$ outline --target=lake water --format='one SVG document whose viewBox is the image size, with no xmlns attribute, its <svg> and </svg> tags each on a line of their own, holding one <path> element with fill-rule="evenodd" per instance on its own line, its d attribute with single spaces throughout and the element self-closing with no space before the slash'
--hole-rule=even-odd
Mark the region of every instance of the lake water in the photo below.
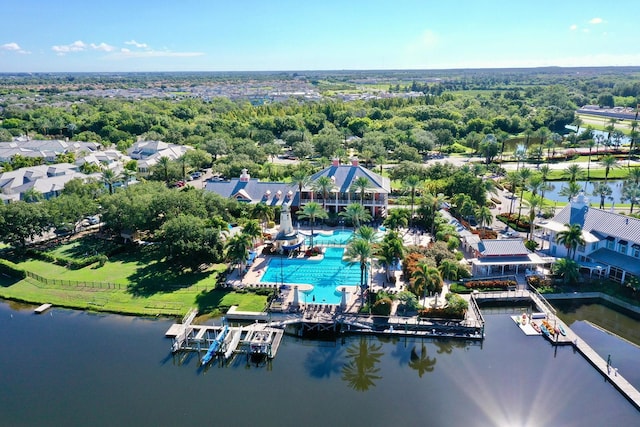
<svg viewBox="0 0 640 427">
<path fill-rule="evenodd" d="M 605 198 L 605 208 L 610 208 L 612 201 L 616 204 L 621 203 L 622 184 L 624 183 L 624 180 L 609 180 L 607 184 L 612 189 L 612 195 Z M 567 202 L 567 197 L 559 194 L 562 191 L 563 187 L 567 187 L 568 181 L 549 181 L 549 183 L 554 189 L 545 191 L 545 198 L 555 201 Z M 591 206 L 599 207 L 600 203 L 600 195 L 592 195 L 595 186 L 598 181 L 593 181 L 589 182 L 583 181 L 575 181 L 581 188 L 585 190 L 585 194 L 590 200 Z"/>
<path fill-rule="evenodd" d="M 196 356 L 174 357 L 169 352 L 170 341 L 163 336 L 171 321 L 92 314 L 56 309 L 38 317 L 29 310 L 17 311 L 0 302 L 0 385 L 0 424 L 9 426 L 74 425 L 134 425 L 138 426 L 181 425 L 345 426 L 350 425 L 391 426 L 397 425 L 462 426 L 627 426 L 640 424 L 640 413 L 579 355 L 569 347 L 554 348 L 542 338 L 524 336 L 508 316 L 519 309 L 485 309 L 487 337 L 482 344 L 468 342 L 350 337 L 334 342 L 313 342 L 286 336 L 274 361 L 264 368 L 248 364 L 240 356 L 229 366 L 200 370 Z"/>
</svg>

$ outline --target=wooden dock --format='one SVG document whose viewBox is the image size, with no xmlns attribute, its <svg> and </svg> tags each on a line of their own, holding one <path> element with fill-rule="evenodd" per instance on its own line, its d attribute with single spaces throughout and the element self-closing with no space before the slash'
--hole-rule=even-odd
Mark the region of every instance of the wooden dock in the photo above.
<svg viewBox="0 0 640 427">
<path fill-rule="evenodd" d="M 34 308 L 34 313 L 38 314 L 42 314 L 43 313 L 52 307 L 52 304 L 48 303 L 41 305 L 35 309 Z"/>
</svg>

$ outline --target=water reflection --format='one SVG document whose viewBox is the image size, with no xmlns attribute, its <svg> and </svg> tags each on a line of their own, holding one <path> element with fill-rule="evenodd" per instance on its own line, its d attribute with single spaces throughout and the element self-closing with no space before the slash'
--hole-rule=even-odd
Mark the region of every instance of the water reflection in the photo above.
<svg viewBox="0 0 640 427">
<path fill-rule="evenodd" d="M 436 358 L 428 358 L 426 346 L 422 342 L 420 354 L 416 351 L 415 345 L 412 349 L 410 358 L 409 367 L 417 371 L 421 379 L 425 372 L 431 372 L 434 370 L 436 363 Z"/>
<path fill-rule="evenodd" d="M 342 369 L 342 379 L 353 389 L 357 391 L 366 391 L 371 387 L 376 385 L 376 381 L 383 379 L 379 374 L 380 370 L 377 366 L 380 362 L 383 355 L 381 343 L 375 343 L 370 341 L 366 336 L 362 336 L 347 348 L 347 362 Z"/>
<path fill-rule="evenodd" d="M 306 369 L 313 378 L 329 378 L 334 374 L 339 373 L 343 364 L 342 359 L 344 356 L 343 348 L 338 346 L 332 347 L 319 346 L 309 353 L 306 358 L 304 365 Z"/>
</svg>

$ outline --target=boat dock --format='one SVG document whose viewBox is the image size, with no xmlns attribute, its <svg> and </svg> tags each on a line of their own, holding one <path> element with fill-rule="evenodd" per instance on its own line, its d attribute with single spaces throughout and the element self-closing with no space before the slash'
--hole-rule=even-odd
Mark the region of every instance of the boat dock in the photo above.
<svg viewBox="0 0 640 427">
<path fill-rule="evenodd" d="M 52 304 L 47 303 L 41 305 L 35 309 L 34 308 L 34 313 L 39 314 L 41 314 L 52 307 Z"/>
<path fill-rule="evenodd" d="M 236 353 L 242 353 L 267 356 L 266 357 L 272 360 L 276 355 L 282 340 L 284 332 L 282 329 L 272 328 L 263 323 L 256 323 L 245 326 L 213 325 L 196 325 L 189 323 L 175 323 L 166 331 L 165 336 L 172 339 L 171 351 L 174 353 L 191 351 L 199 353 L 202 366 L 208 364 L 214 357 L 225 361 L 231 359 Z"/>
</svg>

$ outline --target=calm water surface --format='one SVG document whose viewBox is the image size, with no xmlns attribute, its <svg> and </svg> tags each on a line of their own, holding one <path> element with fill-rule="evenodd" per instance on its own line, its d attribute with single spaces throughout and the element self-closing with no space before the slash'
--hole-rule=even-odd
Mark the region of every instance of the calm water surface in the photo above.
<svg viewBox="0 0 640 427">
<path fill-rule="evenodd" d="M 286 336 L 272 365 L 258 368 L 239 357 L 229 366 L 199 370 L 197 357 L 175 358 L 168 351 L 170 342 L 163 337 L 170 321 L 141 319 L 111 315 L 95 315 L 56 309 L 41 316 L 0 304 L 0 385 L 0 424 L 12 426 L 51 425 L 127 425 L 146 426 L 173 425 L 354 426 L 359 425 L 382 426 L 577 426 L 640 425 L 640 413 L 579 355 L 570 348 L 554 348 L 541 337 L 525 337 L 503 310 L 484 310 L 487 320 L 487 338 L 481 345 L 456 341 L 407 340 L 352 337 L 333 343 L 305 341 Z"/>
</svg>

